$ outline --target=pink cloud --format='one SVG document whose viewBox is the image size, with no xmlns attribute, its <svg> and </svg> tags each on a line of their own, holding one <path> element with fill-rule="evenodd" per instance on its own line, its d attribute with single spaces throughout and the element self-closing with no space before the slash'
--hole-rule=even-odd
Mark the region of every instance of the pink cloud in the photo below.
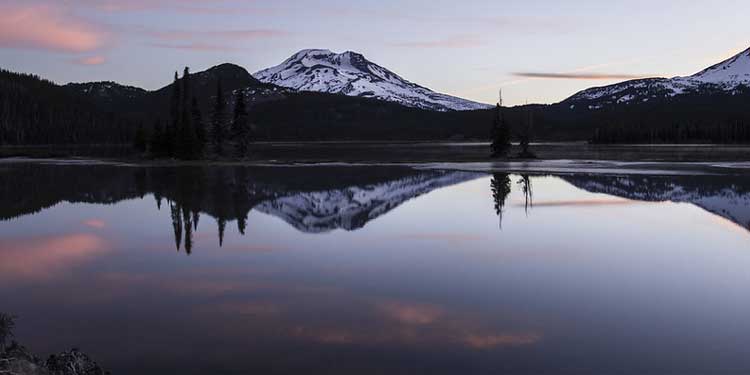
<svg viewBox="0 0 750 375">
<path fill-rule="evenodd" d="M 90 7 L 100 11 L 109 12 L 146 12 L 158 10 L 179 13 L 202 14 L 235 14 L 239 12 L 248 13 L 271 13 L 270 9 L 248 6 L 249 1 L 235 1 L 233 5 L 232 2 L 212 0 L 130 0 L 126 1 L 122 0 L 68 0 L 72 3 L 83 6 Z"/>
<path fill-rule="evenodd" d="M 0 6 L 0 47 L 13 48 L 24 48 L 48 50 L 71 53 L 77 53 L 93 51 L 104 46 L 108 37 L 107 33 L 87 22 L 73 15 L 65 8 L 44 4 L 13 3 Z"/>
<path fill-rule="evenodd" d="M 83 225 L 84 225 L 88 227 L 96 229 L 100 229 L 105 228 L 106 224 L 103 220 L 97 219 L 91 219 L 83 221 Z M 99 58 L 99 56 L 95 56 L 91 58 Z M 95 64 L 97 63 L 92 63 Z"/>
</svg>

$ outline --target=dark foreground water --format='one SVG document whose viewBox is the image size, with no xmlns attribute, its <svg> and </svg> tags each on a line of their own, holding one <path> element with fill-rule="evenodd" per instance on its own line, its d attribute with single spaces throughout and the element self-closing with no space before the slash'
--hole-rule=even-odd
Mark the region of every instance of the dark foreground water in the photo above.
<svg viewBox="0 0 750 375">
<path fill-rule="evenodd" d="M 19 316 L 16 338 L 42 356 L 77 346 L 115 374 L 262 374 L 269 373 L 396 374 L 401 373 L 460 374 L 485 373 L 693 374 L 750 373 L 750 178 L 738 176 L 640 176 L 588 175 L 534 176 L 412 169 L 401 167 L 216 167 L 140 168 L 119 166 L 0 163 L 0 310 Z"/>
</svg>

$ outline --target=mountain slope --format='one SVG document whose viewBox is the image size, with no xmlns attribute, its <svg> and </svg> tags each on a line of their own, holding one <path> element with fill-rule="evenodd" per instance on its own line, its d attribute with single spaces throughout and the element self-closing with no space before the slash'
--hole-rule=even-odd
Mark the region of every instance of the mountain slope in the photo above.
<svg viewBox="0 0 750 375">
<path fill-rule="evenodd" d="M 410 82 L 385 68 L 367 60 L 363 55 L 349 51 L 339 54 L 327 50 L 311 49 L 298 52 L 278 66 L 259 71 L 255 75 L 260 81 L 290 88 L 295 90 L 321 92 L 371 98 L 399 103 L 406 106 L 439 111 L 458 110 L 471 110 L 488 108 L 488 105 L 474 102 L 444 94 L 434 92 L 429 89 Z"/>
<path fill-rule="evenodd" d="M 595 110 L 616 105 L 642 103 L 652 101 L 668 101 L 672 98 L 684 95 L 697 95 L 734 94 L 743 88 L 750 86 L 750 48 L 728 59 L 687 77 L 661 78 L 653 78 L 633 80 L 606 86 L 587 89 L 575 94 L 561 103 L 573 108 L 583 106 L 591 110 Z"/>
</svg>

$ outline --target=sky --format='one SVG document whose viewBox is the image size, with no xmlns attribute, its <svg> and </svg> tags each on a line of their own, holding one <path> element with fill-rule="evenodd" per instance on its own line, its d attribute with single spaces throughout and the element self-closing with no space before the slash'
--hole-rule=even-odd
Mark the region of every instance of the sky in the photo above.
<svg viewBox="0 0 750 375">
<path fill-rule="evenodd" d="M 280 63 L 300 49 L 314 48 L 329 49 L 335 52 L 353 51 L 413 82 L 438 91 L 486 103 L 496 103 L 499 89 L 503 90 L 505 104 L 554 103 L 588 87 L 605 85 L 637 77 L 690 75 L 750 47 L 750 0 L 726 0 L 719 3 L 693 0 L 610 1 L 576 0 L 515 0 L 382 0 L 378 1 L 326 0 L 0 0 L 0 68 L 39 75 L 59 83 L 109 80 L 154 90 L 171 82 L 174 72 L 188 65 L 194 73 L 224 62 L 239 64 L 252 73 Z"/>
</svg>

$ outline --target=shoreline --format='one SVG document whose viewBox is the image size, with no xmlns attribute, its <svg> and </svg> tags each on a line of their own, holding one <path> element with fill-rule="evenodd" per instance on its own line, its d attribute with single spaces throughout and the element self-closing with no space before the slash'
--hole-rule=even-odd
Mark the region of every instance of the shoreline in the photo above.
<svg viewBox="0 0 750 375">
<path fill-rule="evenodd" d="M 561 160 L 643 162 L 750 162 L 750 145 L 720 144 L 608 145 L 596 145 L 583 142 L 544 142 L 532 143 L 531 150 L 537 155 L 537 159 L 521 159 L 512 157 L 520 152 L 520 147 L 515 143 L 510 152 L 511 157 L 494 159 L 489 157 L 489 142 L 384 142 L 347 141 L 343 142 L 261 142 L 254 144 L 251 157 L 245 160 L 219 159 L 186 160 L 168 159 L 148 159 L 134 155 L 128 145 L 41 146 L 0 146 L 0 161 L 14 158 L 86 160 L 153 166 L 180 165 L 240 165 L 265 164 L 371 163 L 405 164 L 426 163 L 485 163 L 532 162 Z"/>
</svg>

